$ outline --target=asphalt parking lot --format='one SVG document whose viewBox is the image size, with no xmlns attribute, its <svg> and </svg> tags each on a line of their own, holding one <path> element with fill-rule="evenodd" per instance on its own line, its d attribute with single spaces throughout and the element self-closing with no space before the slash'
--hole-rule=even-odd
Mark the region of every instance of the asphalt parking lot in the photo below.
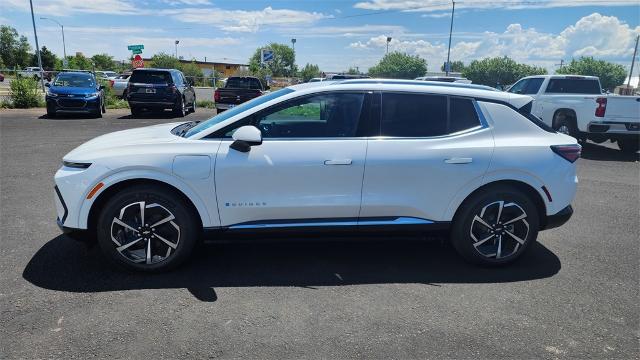
<svg viewBox="0 0 640 360">
<path fill-rule="evenodd" d="M 363 242 L 306 242 L 206 245 L 189 264 L 171 273 L 151 276 L 113 271 L 100 256 L 98 247 L 88 247 L 62 236 L 56 225 L 51 182 L 63 155 L 87 139 L 112 131 L 173 121 L 172 117 L 131 119 L 126 110 L 110 110 L 103 119 L 47 119 L 42 109 L 30 110 L 0 110 L 1 227 L 0 296 L 0 358 L 176 358 L 180 357 L 285 358 L 638 358 L 640 334 L 639 307 L 640 166 L 637 155 L 623 155 L 614 144 L 587 144 L 578 165 L 580 182 L 573 219 L 563 227 L 543 232 L 529 254 L 513 266 L 500 269 L 477 268 L 466 264 L 449 247 L 438 242 L 392 238 Z M 185 120 L 207 119 L 214 111 L 200 109 Z"/>
</svg>

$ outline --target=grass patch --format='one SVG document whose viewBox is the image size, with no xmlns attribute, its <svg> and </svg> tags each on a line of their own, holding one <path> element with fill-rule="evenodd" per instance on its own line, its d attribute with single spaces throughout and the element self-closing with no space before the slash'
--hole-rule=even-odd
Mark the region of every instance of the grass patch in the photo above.
<svg viewBox="0 0 640 360">
<path fill-rule="evenodd" d="M 196 100 L 196 103 L 197 107 L 202 108 L 207 108 L 211 109 L 215 108 L 215 102 L 214 102 L 210 100 Z"/>
</svg>

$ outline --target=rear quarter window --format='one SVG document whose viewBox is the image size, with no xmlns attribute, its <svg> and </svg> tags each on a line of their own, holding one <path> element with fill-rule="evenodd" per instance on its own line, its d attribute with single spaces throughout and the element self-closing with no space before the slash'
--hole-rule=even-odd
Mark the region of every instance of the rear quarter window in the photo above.
<svg viewBox="0 0 640 360">
<path fill-rule="evenodd" d="M 481 125 L 474 105 L 471 99 L 451 97 L 450 100 L 450 116 L 448 133 L 455 133 L 467 130 Z"/>
<path fill-rule="evenodd" d="M 601 90 L 598 81 L 594 79 L 576 79 L 566 78 L 564 79 L 551 79 L 549 82 L 545 91 L 546 93 L 567 94 L 601 94 Z"/>
</svg>

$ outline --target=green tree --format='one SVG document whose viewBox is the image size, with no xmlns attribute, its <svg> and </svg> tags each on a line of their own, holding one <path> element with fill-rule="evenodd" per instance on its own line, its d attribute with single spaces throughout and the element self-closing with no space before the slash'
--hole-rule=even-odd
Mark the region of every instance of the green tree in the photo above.
<svg viewBox="0 0 640 360">
<path fill-rule="evenodd" d="M 299 75 L 303 80 L 305 82 L 309 81 L 312 78 L 319 77 L 321 72 L 320 73 L 320 69 L 318 65 L 312 64 L 307 63 L 300 71 Z"/>
<path fill-rule="evenodd" d="M 625 68 L 621 65 L 602 60 L 596 60 L 592 57 L 582 57 L 577 60 L 573 59 L 568 66 L 565 66 L 557 70 L 556 73 L 561 74 L 569 74 L 591 76 L 596 76 L 600 78 L 601 86 L 607 90 L 613 91 L 615 87 L 623 83 L 627 75 Z"/>
<path fill-rule="evenodd" d="M 76 53 L 76 56 L 67 56 L 68 64 L 67 69 L 83 70 L 93 70 L 93 65 L 90 59 L 86 57 L 81 53 Z"/>
<path fill-rule="evenodd" d="M 171 69 L 178 69 L 180 65 L 179 60 L 173 56 L 165 53 L 161 52 L 156 54 L 151 58 L 152 66 L 156 68 Z"/>
<path fill-rule="evenodd" d="M 369 75 L 373 77 L 409 79 L 424 75 L 427 70 L 427 64 L 426 60 L 419 57 L 397 52 L 393 52 L 385 55 L 383 59 L 376 65 L 369 69 Z"/>
<path fill-rule="evenodd" d="M 200 84 L 203 84 L 203 73 L 201 69 L 194 63 L 196 62 L 192 62 L 190 63 L 182 64 L 181 63 L 179 68 L 187 78 L 194 81 L 195 84 L 198 80 Z"/>
<path fill-rule="evenodd" d="M 539 67 L 518 63 L 512 59 L 505 56 L 505 57 L 486 58 L 481 60 L 473 60 L 463 71 L 463 76 L 477 84 L 492 86 L 512 84 L 522 77 L 533 75 L 547 74 L 546 69 Z"/>
<path fill-rule="evenodd" d="M 288 76 L 292 76 L 297 73 L 297 68 L 295 65 L 295 54 L 292 48 L 284 44 L 272 43 L 267 46 L 256 49 L 249 61 L 249 68 L 251 72 L 255 74 L 270 75 L 278 77 Z M 260 64 L 261 49 L 268 48 L 274 51 L 273 60 L 264 67 L 269 71 L 265 71 Z"/>
<path fill-rule="evenodd" d="M 28 108 L 38 106 L 38 104 L 42 99 L 42 97 L 38 90 L 38 83 L 32 78 L 18 78 L 10 82 L 11 96 L 11 100 L 15 108 Z"/>
<path fill-rule="evenodd" d="M 31 53 L 30 55 L 31 48 L 26 37 L 24 36 L 19 36 L 15 28 L 3 25 L 0 25 L 0 57 L 5 65 L 10 68 L 28 66 L 31 60 Z"/>
<path fill-rule="evenodd" d="M 43 46 L 40 51 L 41 58 L 42 62 L 42 66 L 44 70 L 51 70 L 55 69 L 57 64 L 58 60 L 57 56 L 50 51 L 46 46 Z M 33 52 L 31 59 L 31 66 L 38 66 L 38 62 L 37 53 Z"/>
<path fill-rule="evenodd" d="M 91 57 L 91 60 L 95 66 L 96 71 L 97 70 L 114 70 L 116 66 L 113 56 L 111 56 L 105 53 L 101 54 L 96 54 Z"/>
<path fill-rule="evenodd" d="M 347 70 L 346 74 L 353 75 L 360 75 L 360 71 L 357 68 L 351 67 Z"/>
<path fill-rule="evenodd" d="M 451 72 L 455 72 L 462 73 L 464 70 L 465 66 L 463 62 L 458 60 L 459 61 L 452 61 L 451 64 Z M 440 68 L 442 72 L 443 72 L 447 71 L 445 69 L 444 63 Z"/>
</svg>

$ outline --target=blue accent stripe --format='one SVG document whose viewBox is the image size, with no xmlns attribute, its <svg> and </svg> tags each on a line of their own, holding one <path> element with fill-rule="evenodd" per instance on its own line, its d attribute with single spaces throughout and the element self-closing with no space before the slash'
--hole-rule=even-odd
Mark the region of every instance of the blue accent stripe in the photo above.
<svg viewBox="0 0 640 360">
<path fill-rule="evenodd" d="M 314 221 L 302 220 L 298 222 L 294 220 L 286 221 L 277 220 L 271 221 L 244 223 L 228 226 L 229 229 L 254 229 L 277 228 L 289 228 L 312 227 L 331 227 L 354 226 L 363 225 L 361 226 L 382 225 L 420 225 L 433 224 L 434 222 L 429 220 L 411 217 L 395 217 L 393 218 L 374 218 L 355 220 L 352 218 L 346 219 L 342 221 L 338 219 L 325 221 Z"/>
</svg>

